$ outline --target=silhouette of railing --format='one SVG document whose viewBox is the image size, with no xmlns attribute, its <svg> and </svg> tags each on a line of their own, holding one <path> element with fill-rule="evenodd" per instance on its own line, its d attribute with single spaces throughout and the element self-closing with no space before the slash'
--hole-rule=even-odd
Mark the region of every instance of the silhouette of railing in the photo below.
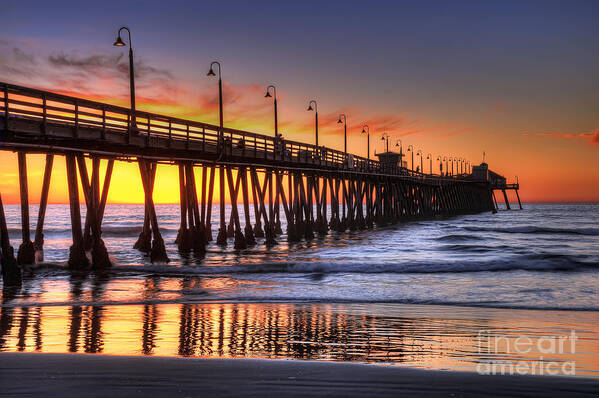
<svg viewBox="0 0 599 398">
<path fill-rule="evenodd" d="M 219 138 L 219 126 L 206 123 L 182 119 L 138 110 L 133 117 L 130 109 L 108 104 L 0 82 L 0 110 L 4 118 L 4 130 L 9 131 L 9 120 L 25 119 L 34 121 L 40 124 L 40 136 L 47 136 L 47 125 L 64 125 L 72 128 L 72 138 L 78 138 L 81 129 L 92 129 L 100 131 L 100 139 L 105 140 L 107 132 L 122 134 L 130 142 L 133 137 L 145 137 L 145 147 L 150 146 L 150 141 L 158 139 L 166 142 L 166 148 L 184 144 L 187 149 L 192 147 L 207 152 L 246 157 L 250 159 L 263 159 L 273 162 L 292 163 L 301 166 L 390 175 L 398 175 L 410 180 L 443 181 L 461 179 L 465 176 L 445 176 L 426 174 L 401 167 L 390 167 L 377 161 L 322 146 L 317 146 L 231 128 L 223 127 L 222 138 Z M 122 148 L 124 155 L 127 148 Z"/>
</svg>

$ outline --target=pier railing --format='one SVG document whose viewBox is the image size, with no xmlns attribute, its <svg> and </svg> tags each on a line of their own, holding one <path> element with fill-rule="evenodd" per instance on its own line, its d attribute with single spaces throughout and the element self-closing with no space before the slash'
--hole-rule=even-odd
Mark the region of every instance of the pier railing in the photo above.
<svg viewBox="0 0 599 398">
<path fill-rule="evenodd" d="M 106 132 L 119 133 L 128 136 L 144 136 L 148 144 L 151 138 L 160 138 L 167 141 L 167 147 L 171 147 L 175 142 L 184 143 L 188 149 L 193 142 L 194 147 L 217 149 L 225 155 L 240 153 L 246 157 L 256 159 L 262 158 L 312 167 L 323 167 L 347 171 L 365 172 L 389 175 L 400 175 L 406 179 L 423 180 L 438 180 L 461 179 L 465 176 L 444 176 L 421 173 L 401 167 L 386 167 L 378 161 L 342 152 L 334 149 L 226 127 L 222 130 L 222 138 L 219 137 L 220 126 L 137 110 L 134 116 L 129 108 L 122 107 L 50 92 L 0 82 L 0 110 L 4 116 L 5 129 L 8 130 L 8 120 L 24 118 L 38 122 L 41 126 L 40 136 L 45 136 L 47 124 L 62 124 L 73 128 L 73 138 L 77 138 L 79 128 L 92 128 L 102 132 L 100 139 L 104 139 Z"/>
</svg>

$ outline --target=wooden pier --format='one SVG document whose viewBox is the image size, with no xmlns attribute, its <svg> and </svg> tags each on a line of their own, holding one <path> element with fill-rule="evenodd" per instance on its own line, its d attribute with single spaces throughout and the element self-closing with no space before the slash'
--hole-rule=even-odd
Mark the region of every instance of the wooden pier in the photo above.
<svg viewBox="0 0 599 398">
<path fill-rule="evenodd" d="M 397 164 L 387 164 L 328 148 L 227 128 L 140 111 L 132 115 L 129 109 L 0 82 L 0 150 L 18 152 L 22 221 L 22 240 L 16 259 L 10 243 L 0 195 L 0 245 L 4 284 L 20 284 L 20 266 L 32 263 L 43 256 L 43 227 L 54 156 L 65 156 L 72 225 L 72 241 L 68 261 L 72 270 L 104 270 L 110 268 L 110 260 L 102 236 L 102 221 L 115 160 L 138 163 L 145 200 L 143 227 L 135 248 L 148 253 L 152 262 L 169 262 L 152 197 L 155 186 L 156 164 L 175 164 L 179 171 L 181 219 L 176 243 L 179 251 L 204 255 L 208 242 L 212 241 L 221 246 L 233 245 L 236 251 L 258 244 L 275 245 L 281 237 L 291 242 L 313 239 L 316 235 L 374 228 L 409 220 L 492 211 L 496 211 L 495 189 L 519 189 L 517 185 L 498 185 L 496 181 L 465 174 L 450 176 L 432 175 L 411 171 Z M 30 237 L 26 154 L 46 154 L 46 161 L 37 226 L 33 242 Z M 211 224 L 215 188 L 219 189 L 218 227 Z M 100 162 L 107 162 L 104 183 L 100 188 Z M 87 208 L 86 219 L 82 222 L 79 206 L 83 198 Z M 196 186 L 195 171 L 202 169 L 201 186 Z M 227 216 L 225 202 L 226 192 L 230 198 L 231 210 Z M 287 229 L 284 237 L 281 225 L 282 216 L 286 219 Z M 84 198 L 78 197 L 78 180 L 83 188 Z M 86 158 L 91 160 L 91 176 L 87 169 Z M 253 211 L 255 222 L 252 226 L 250 216 Z M 91 252 L 90 263 L 85 252 Z"/>
</svg>

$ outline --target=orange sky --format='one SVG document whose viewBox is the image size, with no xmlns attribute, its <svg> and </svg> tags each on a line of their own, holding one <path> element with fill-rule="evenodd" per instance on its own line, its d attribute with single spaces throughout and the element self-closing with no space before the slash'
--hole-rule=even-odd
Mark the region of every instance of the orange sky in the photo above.
<svg viewBox="0 0 599 398">
<path fill-rule="evenodd" d="M 410 144 L 422 149 L 425 155 L 430 152 L 435 159 L 439 153 L 458 154 L 477 163 L 482 160 L 482 150 L 486 150 L 489 166 L 514 182 L 517 176 L 521 185 L 521 197 L 524 202 L 551 201 L 563 202 L 572 201 L 599 201 L 599 167 L 595 167 L 598 145 L 593 145 L 589 136 L 543 134 L 523 132 L 507 139 L 499 135 L 478 133 L 474 128 L 459 130 L 452 126 L 437 126 L 433 124 L 424 128 L 427 134 L 399 119 L 391 119 L 387 116 L 376 115 L 359 123 L 353 123 L 350 118 L 348 144 L 350 152 L 366 156 L 366 135 L 360 134 L 362 122 L 374 127 L 371 137 L 371 155 L 384 149 L 377 126 L 381 124 L 394 125 L 404 133 L 393 135 L 393 141 L 401 137 L 405 149 Z M 108 198 L 109 203 L 143 203 L 143 193 L 136 163 L 116 162 Z M 0 150 L 0 191 L 6 203 L 19 203 L 18 167 L 16 153 Z M 177 167 L 168 165 L 160 165 L 157 172 L 157 183 L 154 195 L 155 203 L 178 203 L 179 197 Z M 205 110 L 172 103 L 162 106 L 152 100 L 143 98 L 137 105 L 141 109 L 214 122 L 216 113 L 214 109 Z M 258 116 L 250 122 L 236 117 L 245 108 L 238 103 L 232 103 L 228 126 L 262 132 L 267 132 L 272 124 L 268 112 L 258 112 Z M 342 150 L 342 127 L 336 123 L 337 113 L 321 114 L 319 137 L 322 144 Z M 302 123 L 282 123 L 281 132 L 293 128 L 296 133 L 284 133 L 287 138 L 308 142 L 313 140 L 313 113 L 295 111 L 292 117 L 302 119 Z M 53 203 L 68 203 L 64 158 L 57 157 L 54 164 L 49 201 Z M 45 159 L 44 155 L 28 155 L 30 203 L 37 203 L 39 199 Z M 91 99 L 126 105 L 126 100 L 120 99 L 111 101 L 91 95 L 86 95 Z M 429 171 L 430 163 L 423 159 L 425 173 Z M 436 160 L 433 164 L 434 171 L 439 172 Z M 201 173 L 198 168 L 196 178 L 200 181 Z M 218 189 L 215 189 L 215 201 L 218 200 Z M 455 134 L 442 134 L 453 129 Z M 416 165 L 421 164 L 417 156 Z"/>
</svg>

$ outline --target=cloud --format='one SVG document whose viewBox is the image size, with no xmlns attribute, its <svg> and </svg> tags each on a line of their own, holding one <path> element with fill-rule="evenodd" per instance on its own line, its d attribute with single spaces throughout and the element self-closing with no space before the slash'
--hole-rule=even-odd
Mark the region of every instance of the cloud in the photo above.
<svg viewBox="0 0 599 398">
<path fill-rule="evenodd" d="M 599 145 L 599 128 L 592 133 L 563 133 L 547 132 L 537 133 L 523 132 L 522 135 L 529 137 L 536 137 L 540 138 L 549 137 L 570 140 L 577 140 L 586 141 L 593 145 Z"/>
<path fill-rule="evenodd" d="M 58 68 L 68 68 L 75 72 L 91 74 L 101 77 L 110 77 L 127 75 L 129 71 L 129 61 L 122 53 L 114 55 L 100 54 L 94 54 L 86 56 L 80 56 L 72 54 L 59 53 L 48 56 L 48 61 L 51 66 Z M 172 75 L 169 71 L 153 67 L 147 64 L 141 59 L 134 60 L 134 70 L 136 79 L 159 78 L 171 79 Z"/>
</svg>

